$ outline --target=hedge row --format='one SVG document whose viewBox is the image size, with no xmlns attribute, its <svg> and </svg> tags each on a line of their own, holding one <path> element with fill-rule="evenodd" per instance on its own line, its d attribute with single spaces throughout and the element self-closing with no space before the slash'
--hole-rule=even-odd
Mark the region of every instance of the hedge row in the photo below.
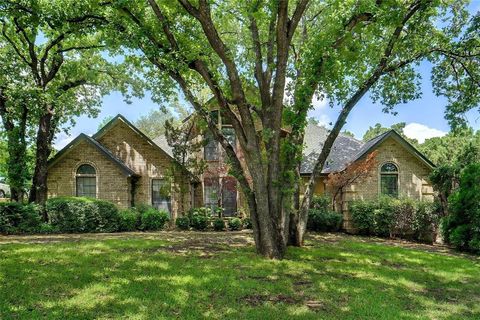
<svg viewBox="0 0 480 320">
<path fill-rule="evenodd" d="M 251 229 L 251 221 L 249 218 L 241 219 L 237 217 L 229 218 L 226 223 L 224 219 L 219 217 L 215 218 L 213 216 L 218 216 L 218 212 L 214 212 L 209 208 L 202 207 L 200 208 L 194 208 L 189 210 L 185 216 L 179 217 L 176 220 L 176 225 L 179 229 L 184 230 L 189 230 L 191 229 L 199 231 L 203 231 L 212 228 L 216 231 L 222 231 L 226 229 L 233 231 L 241 230 L 244 228 Z"/>
<path fill-rule="evenodd" d="M 309 213 L 307 225 L 307 229 L 313 231 L 317 231 L 332 232 L 339 231 L 342 225 L 343 219 L 343 214 L 333 211 L 331 207 L 331 199 L 327 196 L 314 196 L 312 200 L 311 207 L 309 210 Z"/>
<path fill-rule="evenodd" d="M 103 232 L 130 231 L 140 230 L 145 231 L 162 229 L 169 219 L 167 212 L 160 211 L 150 206 L 141 206 L 126 210 L 120 210 L 113 204 L 109 202 L 95 199 L 75 197 L 60 197 L 49 199 L 46 204 L 46 209 L 49 219 L 48 224 L 42 221 L 40 210 L 38 206 L 30 204 L 26 205 L 17 203 L 0 203 L 0 233 L 8 234 L 27 233 L 55 233 L 59 232 L 66 233 Z"/>
<path fill-rule="evenodd" d="M 355 201 L 350 204 L 350 212 L 353 224 L 360 234 L 367 235 L 375 235 L 381 237 L 402 238 L 424 242 L 433 242 L 437 234 L 440 217 L 439 209 L 437 203 L 424 202 L 407 199 L 397 199 L 389 197 L 385 197 L 372 201 Z"/>
</svg>

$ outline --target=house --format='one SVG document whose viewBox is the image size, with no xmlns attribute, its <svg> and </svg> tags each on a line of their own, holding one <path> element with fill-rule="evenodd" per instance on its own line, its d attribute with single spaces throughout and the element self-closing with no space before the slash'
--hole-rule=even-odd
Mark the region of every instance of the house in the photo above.
<svg viewBox="0 0 480 320">
<path fill-rule="evenodd" d="M 188 194 L 193 194 L 200 184 L 187 170 L 173 170 L 175 161 L 171 154 L 156 144 L 122 116 L 118 115 L 91 137 L 82 133 L 59 152 L 49 161 L 47 182 L 48 188 L 48 197 L 65 196 L 79 196 L 103 199 L 115 203 L 118 207 L 125 208 L 145 203 L 170 212 L 174 219 L 177 212 L 182 212 L 197 204 L 193 203 L 195 197 L 191 196 L 181 197 L 179 189 L 188 190 Z"/>
<path fill-rule="evenodd" d="M 204 159 L 208 167 L 200 177 L 196 177 L 184 168 L 172 170 L 179 167 L 164 136 L 151 140 L 126 119 L 119 114 L 91 137 L 82 134 L 60 151 L 49 161 L 48 174 L 48 197 L 61 196 L 82 196 L 99 198 L 111 201 L 124 208 L 141 203 L 149 204 L 168 211 L 173 218 L 192 207 L 207 206 L 212 207 L 219 206 L 224 208 L 224 216 L 247 214 L 241 192 L 235 179 L 228 175 L 223 152 L 217 142 L 207 136 L 201 138 L 206 140 L 202 151 L 195 155 Z M 421 200 L 433 200 L 433 188 L 427 179 L 434 166 L 428 159 L 397 133 L 393 130 L 382 134 L 365 143 L 340 133 L 334 144 L 323 171 L 315 186 L 315 194 L 329 193 L 326 181 L 328 174 L 343 170 L 351 163 L 362 159 L 372 151 L 377 150 L 378 168 L 366 179 L 351 185 L 344 192 L 342 201 L 345 218 L 344 227 L 348 230 L 351 226 L 346 204 L 354 199 L 373 199 L 382 194 L 408 197 Z M 300 172 L 303 179 L 307 181 L 312 172 L 314 162 L 321 150 L 328 133 L 325 128 L 309 124 L 305 132 L 303 158 Z M 242 152 L 237 145 L 234 132 L 229 123 L 223 123 L 218 112 L 213 114 L 220 128 L 238 152 Z"/>
</svg>

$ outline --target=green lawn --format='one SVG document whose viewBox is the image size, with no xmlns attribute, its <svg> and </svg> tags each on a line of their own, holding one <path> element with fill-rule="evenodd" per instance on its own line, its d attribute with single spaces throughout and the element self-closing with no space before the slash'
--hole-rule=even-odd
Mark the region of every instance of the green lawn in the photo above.
<svg viewBox="0 0 480 320">
<path fill-rule="evenodd" d="M 391 241 L 382 242 L 353 236 L 321 234 L 311 236 L 305 248 L 290 248 L 284 261 L 266 261 L 255 254 L 250 235 L 243 233 L 197 233 L 161 232 L 154 233 L 72 236 L 16 237 L 0 237 L 0 319 L 188 319 L 480 319 L 480 262 L 478 258 L 438 251 L 435 247 L 410 245 Z"/>
</svg>

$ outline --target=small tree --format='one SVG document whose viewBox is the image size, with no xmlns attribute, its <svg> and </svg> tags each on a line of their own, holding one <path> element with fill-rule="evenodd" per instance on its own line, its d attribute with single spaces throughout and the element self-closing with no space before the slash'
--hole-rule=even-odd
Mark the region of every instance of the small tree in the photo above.
<svg viewBox="0 0 480 320">
<path fill-rule="evenodd" d="M 172 149 L 173 156 L 175 160 L 174 164 L 171 166 L 170 175 L 175 182 L 174 184 L 175 190 L 179 195 L 179 211 L 185 211 L 183 206 L 185 198 L 189 190 L 182 181 L 176 181 L 175 177 L 179 177 L 181 173 L 187 170 L 192 176 L 192 178 L 197 177 L 202 174 L 205 168 L 205 162 L 195 155 L 199 153 L 204 143 L 194 137 L 195 126 L 193 122 L 188 122 L 182 125 L 175 125 L 173 118 L 169 120 L 165 121 L 165 134 L 167 142 Z"/>
<path fill-rule="evenodd" d="M 376 157 L 378 153 L 377 151 L 373 151 L 367 155 L 364 159 L 354 162 L 350 164 L 342 171 L 338 172 L 330 173 L 327 179 L 327 186 L 331 187 L 333 191 L 332 194 L 332 206 L 333 210 L 336 210 L 336 200 L 339 195 L 343 206 L 343 193 L 345 188 L 353 183 L 358 182 L 369 177 L 374 173 L 374 169 L 377 165 Z"/>
</svg>

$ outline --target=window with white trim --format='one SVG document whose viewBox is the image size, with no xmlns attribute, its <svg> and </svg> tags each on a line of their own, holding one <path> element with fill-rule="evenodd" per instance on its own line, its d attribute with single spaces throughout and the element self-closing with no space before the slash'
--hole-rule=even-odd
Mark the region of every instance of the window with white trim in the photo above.
<svg viewBox="0 0 480 320">
<path fill-rule="evenodd" d="M 83 164 L 78 167 L 76 174 L 76 197 L 83 197 L 96 198 L 96 171 L 94 167 L 88 164 Z"/>
</svg>

